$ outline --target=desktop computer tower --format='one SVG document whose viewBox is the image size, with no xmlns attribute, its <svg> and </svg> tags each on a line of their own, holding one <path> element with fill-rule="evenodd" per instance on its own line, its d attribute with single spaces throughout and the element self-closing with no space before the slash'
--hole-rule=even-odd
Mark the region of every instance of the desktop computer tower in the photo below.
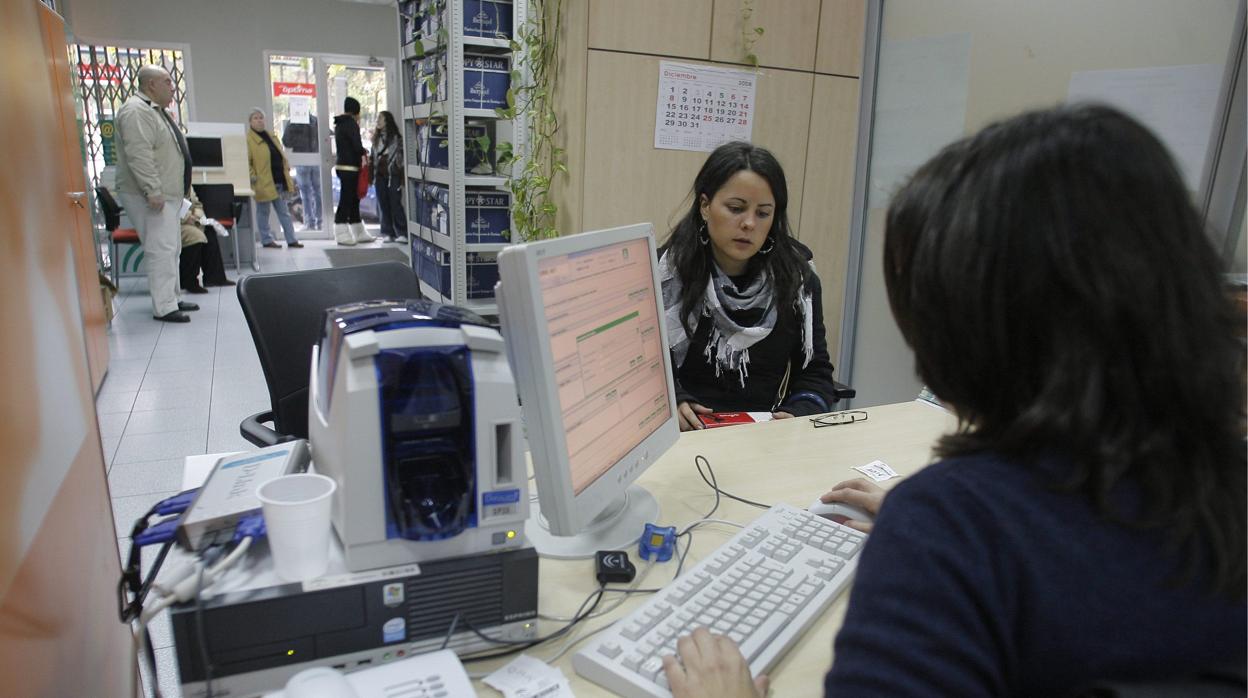
<svg viewBox="0 0 1248 698">
<path fill-rule="evenodd" d="M 239 572 L 250 581 L 223 579 L 225 591 L 204 599 L 200 610 L 194 600 L 171 608 L 174 643 L 183 695 L 187 698 L 207 695 L 206 679 L 210 669 L 213 694 L 238 698 L 280 689 L 292 675 L 309 668 L 326 665 L 347 672 L 448 646 L 460 654 L 502 647 L 476 636 L 469 626 L 493 638 L 522 641 L 537 637 L 538 557 L 532 547 L 356 573 L 332 574 L 304 583 L 282 583 L 270 573 Z"/>
</svg>

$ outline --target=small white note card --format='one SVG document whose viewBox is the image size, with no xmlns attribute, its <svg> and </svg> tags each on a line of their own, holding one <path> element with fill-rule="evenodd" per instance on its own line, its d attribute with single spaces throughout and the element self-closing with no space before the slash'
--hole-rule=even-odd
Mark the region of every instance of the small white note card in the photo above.
<svg viewBox="0 0 1248 698">
<path fill-rule="evenodd" d="M 485 678 L 485 683 L 503 693 L 506 698 L 574 698 L 568 680 L 560 670 L 530 656 L 522 654 L 510 663 Z"/>
<path fill-rule="evenodd" d="M 876 482 L 881 482 L 900 476 L 893 469 L 881 460 L 875 460 L 865 465 L 859 466 L 853 468 Z"/>
</svg>

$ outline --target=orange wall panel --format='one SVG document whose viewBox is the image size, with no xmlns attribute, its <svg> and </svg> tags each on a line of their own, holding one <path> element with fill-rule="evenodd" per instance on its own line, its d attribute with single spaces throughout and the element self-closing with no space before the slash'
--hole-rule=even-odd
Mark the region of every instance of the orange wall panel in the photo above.
<svg viewBox="0 0 1248 698">
<path fill-rule="evenodd" d="M 134 695 L 134 655 L 128 629 L 118 621 L 113 594 L 120 566 L 94 403 L 72 233 L 80 223 L 65 192 L 72 190 L 65 162 L 68 127 L 61 119 L 66 94 L 49 66 L 64 58 L 63 30 L 48 32 L 60 21 L 35 0 L 0 0 L 0 45 L 5 47 L 5 60 L 0 63 L 0 90 L 9 105 L 0 134 L 0 148 L 12 166 L 0 168 L 0 209 L 6 218 L 0 237 L 0 371 L 0 440 L 6 455 L 0 462 L 0 694 L 17 696 Z M 50 47 L 44 41 L 49 35 L 59 37 Z"/>
</svg>

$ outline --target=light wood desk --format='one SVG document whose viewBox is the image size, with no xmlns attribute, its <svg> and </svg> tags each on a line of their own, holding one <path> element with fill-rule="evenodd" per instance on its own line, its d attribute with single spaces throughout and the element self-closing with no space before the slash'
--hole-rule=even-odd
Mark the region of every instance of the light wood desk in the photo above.
<svg viewBox="0 0 1248 698">
<path fill-rule="evenodd" d="M 704 516 L 714 504 L 714 493 L 700 478 L 693 462 L 696 455 L 704 456 L 714 470 L 720 489 L 767 505 L 783 502 L 804 508 L 837 483 L 860 475 L 853 468 L 879 458 L 904 477 L 931 463 L 931 447 L 938 436 L 955 428 L 955 418 L 937 407 L 915 401 L 866 409 L 868 421 L 816 429 L 807 417 L 688 433 L 637 481 L 659 499 L 662 524 L 680 527 Z M 774 696 L 821 696 L 823 676 L 831 665 L 833 638 L 843 619 L 849 596 L 844 593 L 771 671 Z M 592 561 L 541 560 L 539 608 L 543 614 L 568 617 L 596 587 Z M 705 525 L 693 531 L 693 543 L 685 565 L 687 569 L 738 531 L 725 525 Z M 605 690 L 576 675 L 570 660 L 579 645 L 555 663 L 570 680 L 577 697 L 612 695 Z M 714 517 L 745 524 L 761 515 L 761 510 L 724 498 Z M 609 615 L 583 622 L 578 636 L 615 621 L 648 597 L 635 595 Z M 647 589 L 668 583 L 676 567 L 676 560 L 655 565 L 644 582 Z M 547 661 L 565 643 L 563 638 L 529 650 L 531 655 Z M 470 672 L 489 672 L 507 663 L 511 658 L 468 664 Z M 540 631 L 543 635 L 558 629 L 563 623 L 542 620 Z M 499 695 L 479 680 L 475 685 L 481 696 Z M 643 564 L 634 548 L 629 553 L 640 573 Z M 620 595 L 608 594 L 599 609 Z M 883 484 L 887 489 L 901 480 L 896 478 Z"/>
</svg>

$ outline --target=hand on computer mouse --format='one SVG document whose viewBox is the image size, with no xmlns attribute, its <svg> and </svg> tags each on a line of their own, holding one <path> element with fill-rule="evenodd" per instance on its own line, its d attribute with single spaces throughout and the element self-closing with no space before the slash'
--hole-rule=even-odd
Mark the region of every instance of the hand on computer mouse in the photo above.
<svg viewBox="0 0 1248 698">
<path fill-rule="evenodd" d="M 692 634 L 680 637 L 677 642 L 680 661 L 670 654 L 663 658 L 663 667 L 674 698 L 758 698 L 768 695 L 769 679 L 765 674 L 751 680 L 749 667 L 735 642 L 726 637 L 710 633 L 706 628 L 697 628 Z"/>
<path fill-rule="evenodd" d="M 845 504 L 862 510 L 872 519 L 877 515 L 886 492 L 874 483 L 862 478 L 856 478 L 839 483 L 819 498 L 821 502 L 829 504 L 838 503 Z M 873 521 L 852 517 L 843 524 L 863 532 L 870 532 L 873 526 Z"/>
</svg>

